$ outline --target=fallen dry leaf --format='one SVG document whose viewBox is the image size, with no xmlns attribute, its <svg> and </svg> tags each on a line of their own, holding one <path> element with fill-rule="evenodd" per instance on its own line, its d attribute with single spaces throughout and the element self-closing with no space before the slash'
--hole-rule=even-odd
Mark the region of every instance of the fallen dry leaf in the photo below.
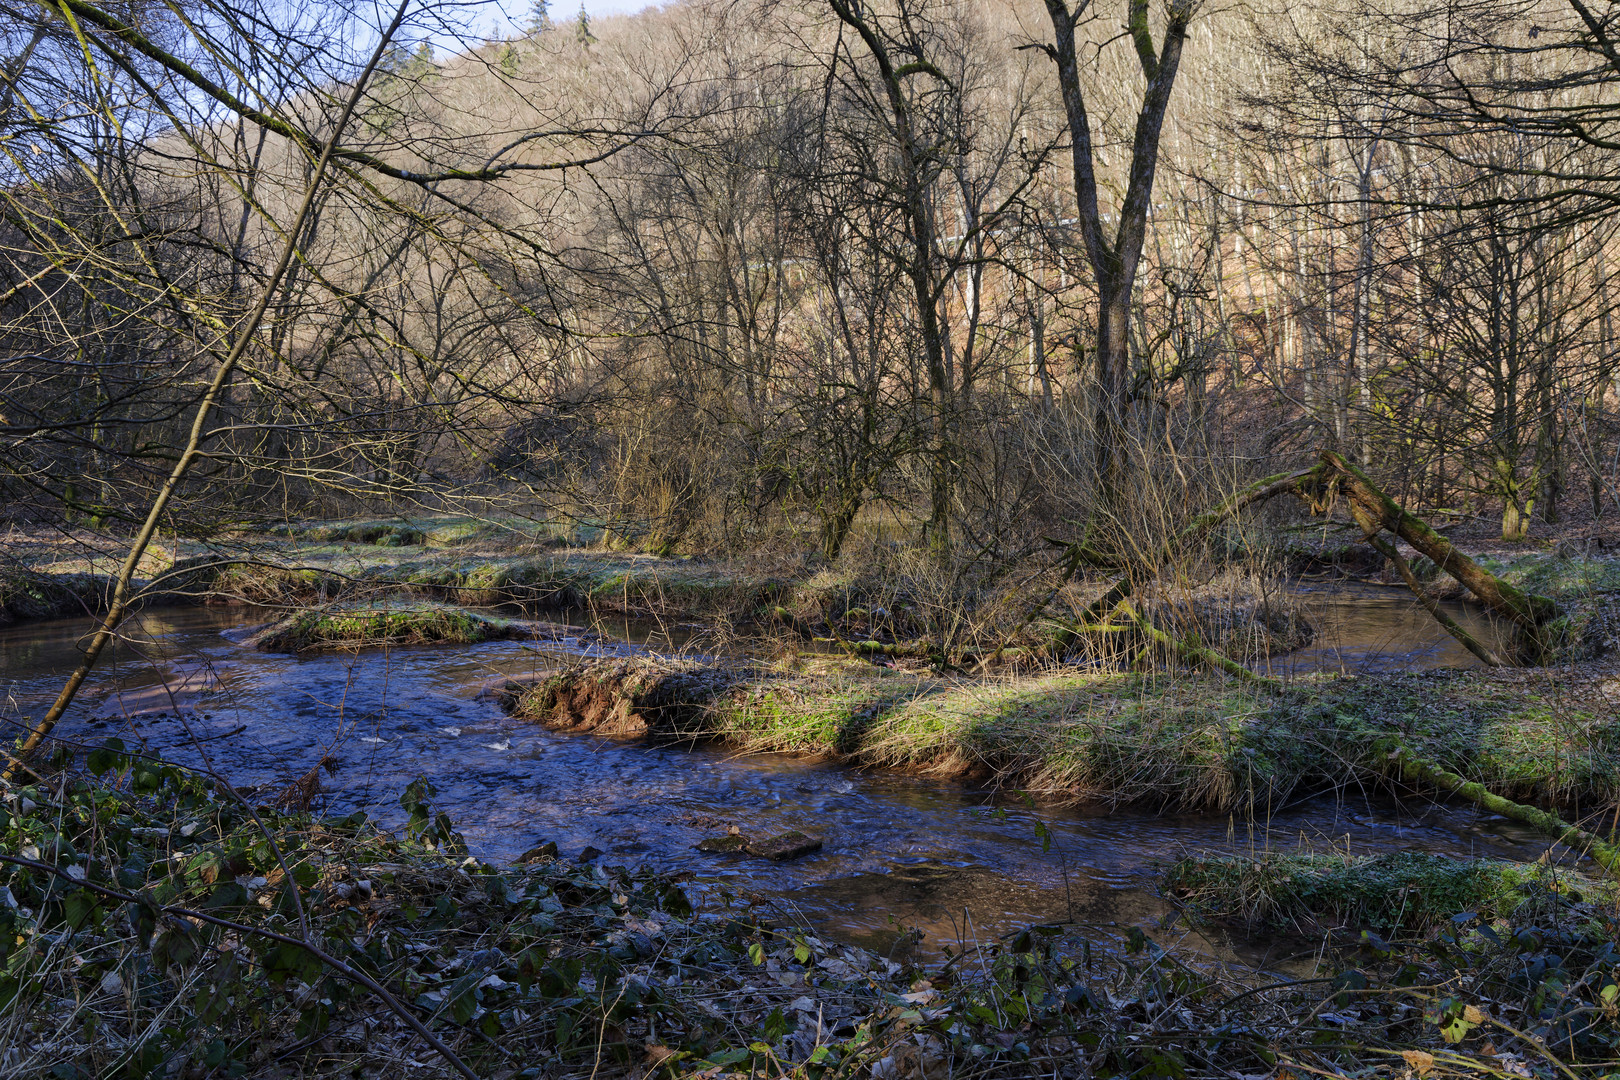
<svg viewBox="0 0 1620 1080">
<path fill-rule="evenodd" d="M 1418 1050 L 1404 1050 L 1401 1055 L 1409 1067 L 1413 1069 L 1417 1076 L 1425 1076 L 1434 1070 L 1434 1058 L 1432 1054 Z"/>
</svg>

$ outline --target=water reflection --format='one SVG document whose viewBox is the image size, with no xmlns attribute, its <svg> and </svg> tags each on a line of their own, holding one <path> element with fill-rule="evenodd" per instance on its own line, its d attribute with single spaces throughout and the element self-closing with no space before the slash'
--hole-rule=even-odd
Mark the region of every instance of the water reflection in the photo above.
<svg viewBox="0 0 1620 1080">
<path fill-rule="evenodd" d="M 1310 646 L 1270 660 L 1271 674 L 1302 674 L 1315 671 L 1394 672 L 1439 668 L 1471 668 L 1483 665 L 1454 638 L 1450 636 L 1404 587 L 1389 587 L 1357 582 L 1301 583 L 1291 591 L 1302 602 L 1308 619 L 1319 631 Z M 1487 646 L 1501 650 L 1509 643 L 1510 629 L 1483 609 L 1457 601 L 1441 601 L 1441 609 Z"/>
</svg>

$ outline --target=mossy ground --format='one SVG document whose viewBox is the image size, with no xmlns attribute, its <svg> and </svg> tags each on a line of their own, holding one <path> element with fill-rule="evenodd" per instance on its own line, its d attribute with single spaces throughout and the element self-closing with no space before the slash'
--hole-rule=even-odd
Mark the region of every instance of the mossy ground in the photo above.
<svg viewBox="0 0 1620 1080">
<path fill-rule="evenodd" d="M 779 593 L 782 583 L 725 564 L 578 547 L 591 530 L 572 525 L 459 518 L 413 518 L 288 524 L 266 534 L 244 535 L 216 545 L 164 540 L 149 551 L 138 570 L 137 588 L 148 602 L 278 604 L 359 600 L 372 603 L 391 595 L 477 606 L 516 604 L 541 609 L 584 607 L 646 615 L 755 620 Z M 7 544 L 8 563 L 0 572 L 0 621 L 94 613 L 104 609 L 124 553 L 118 540 L 98 533 L 67 537 L 39 537 Z"/>
<path fill-rule="evenodd" d="M 1548 866 L 1481 858 L 1454 858 L 1420 851 L 1359 856 L 1329 853 L 1271 854 L 1257 858 L 1227 857 L 1191 857 L 1175 862 L 1166 875 L 1165 891 L 1203 917 L 1305 933 L 1374 931 L 1379 934 L 1423 933 L 1453 921 L 1462 912 L 1487 921 L 1508 920 L 1524 907 L 1592 904 L 1612 906 L 1616 896 L 1614 885 Z"/>
<path fill-rule="evenodd" d="M 438 604 L 420 604 L 385 608 L 341 607 L 297 612 L 261 630 L 248 640 L 251 646 L 269 651 L 294 652 L 327 648 L 356 648 L 388 645 L 455 644 L 463 645 L 523 636 L 526 628 L 520 623 Z"/>
<path fill-rule="evenodd" d="M 1566 555 L 1548 551 L 1526 553 L 1514 556 L 1485 556 L 1480 561 L 1485 568 L 1515 587 L 1559 600 L 1573 600 L 1604 593 L 1620 593 L 1620 558 L 1588 555 Z"/>
<path fill-rule="evenodd" d="M 545 722 L 564 722 L 559 683 L 605 679 L 630 713 L 645 704 L 653 717 L 649 727 L 661 736 L 718 739 L 743 749 L 835 755 L 867 765 L 983 775 L 1045 796 L 1078 801 L 1222 810 L 1278 805 L 1292 798 L 1351 785 L 1393 786 L 1388 755 L 1394 743 L 1509 798 L 1561 805 L 1602 806 L 1620 796 L 1620 718 L 1606 708 L 1598 688 L 1566 679 L 1512 680 L 1482 675 L 1326 678 L 1306 681 L 1280 692 L 1249 689 L 1222 679 L 1104 674 L 1066 674 L 988 679 L 940 678 L 878 669 L 833 658 L 805 659 L 796 669 L 759 669 L 704 683 L 677 665 L 661 676 L 657 665 L 629 682 L 614 668 L 585 665 L 514 698 L 513 712 Z M 656 689 L 676 678 L 691 701 L 678 702 Z"/>
</svg>

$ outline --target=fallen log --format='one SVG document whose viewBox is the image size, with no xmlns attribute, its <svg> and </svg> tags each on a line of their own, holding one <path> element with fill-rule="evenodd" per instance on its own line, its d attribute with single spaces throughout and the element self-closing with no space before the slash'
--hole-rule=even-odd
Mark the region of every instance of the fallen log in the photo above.
<svg viewBox="0 0 1620 1080">
<path fill-rule="evenodd" d="M 836 644 L 852 655 L 868 656 L 877 655 L 894 658 L 911 658 L 938 659 L 940 655 L 939 649 L 931 643 L 922 640 L 895 642 L 884 642 L 873 639 L 863 639 L 849 640 L 837 637 L 813 637 L 812 644 Z"/>
<path fill-rule="evenodd" d="M 1317 476 L 1337 481 L 1350 500 L 1352 512 L 1365 531 L 1388 530 L 1432 560 L 1441 569 L 1464 586 L 1488 608 L 1513 622 L 1519 629 L 1521 641 L 1531 661 L 1543 660 L 1550 649 L 1543 633 L 1543 625 L 1560 614 L 1553 599 L 1520 590 L 1491 574 L 1425 523 L 1408 512 L 1374 484 L 1364 472 L 1335 452 L 1325 451 L 1321 454 L 1322 470 Z"/>
<path fill-rule="evenodd" d="M 1217 506 L 1197 516 L 1159 547 L 1152 557 L 1119 577 L 1074 622 L 1061 621 L 1066 626 L 1057 646 L 1071 645 L 1082 633 L 1110 627 L 1110 618 L 1123 607 L 1131 624 L 1153 640 L 1175 649 L 1179 653 L 1251 681 L 1274 683 L 1212 649 L 1193 645 L 1158 629 L 1126 603 L 1143 583 L 1157 575 L 1178 553 L 1244 509 L 1283 494 L 1293 494 L 1306 502 L 1315 514 L 1326 514 L 1343 492 L 1367 542 L 1396 565 L 1404 581 L 1428 613 L 1451 635 L 1488 666 L 1504 666 L 1519 657 L 1506 658 L 1483 644 L 1447 614 L 1425 590 L 1395 546 L 1378 535 L 1386 530 L 1424 554 L 1492 611 L 1511 621 L 1518 629 L 1520 655 L 1531 662 L 1545 662 L 1552 650 L 1544 626 L 1560 614 L 1555 600 L 1521 590 L 1491 574 L 1427 524 L 1402 508 L 1360 469 L 1333 451 L 1323 451 L 1315 467 L 1265 477 L 1229 497 Z M 1025 631 L 1083 565 L 1098 565 L 1097 554 L 1083 541 L 1069 545 L 1061 577 L 1007 639 L 979 663 L 981 669 L 1000 657 L 1012 639 Z"/>
<path fill-rule="evenodd" d="M 785 607 L 777 605 L 772 608 L 773 617 L 793 632 L 806 640 L 814 640 L 816 635 L 813 629 Z"/>
<path fill-rule="evenodd" d="M 1122 600 L 1115 610 L 1131 621 L 1144 637 L 1175 652 L 1191 663 L 1210 666 L 1248 682 L 1274 689 L 1281 689 L 1281 681 L 1254 672 L 1216 650 L 1195 644 L 1159 628 L 1143 615 L 1127 600 Z"/>
<path fill-rule="evenodd" d="M 1478 783 L 1470 781 L 1433 763 L 1412 755 L 1405 747 L 1397 744 L 1386 751 L 1394 763 L 1401 779 L 1408 783 L 1425 783 L 1470 801 L 1490 812 L 1527 824 L 1576 851 L 1586 854 L 1611 874 L 1620 876 L 1620 849 L 1591 833 L 1563 820 L 1554 814 L 1495 795 Z"/>
</svg>

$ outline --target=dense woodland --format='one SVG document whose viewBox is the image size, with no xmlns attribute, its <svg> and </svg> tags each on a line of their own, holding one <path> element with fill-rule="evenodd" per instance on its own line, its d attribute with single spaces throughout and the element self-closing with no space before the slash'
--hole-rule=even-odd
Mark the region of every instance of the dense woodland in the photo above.
<svg viewBox="0 0 1620 1080">
<path fill-rule="evenodd" d="M 1362 464 L 1404 502 L 1438 520 L 1487 515 L 1509 540 L 1612 514 L 1620 491 L 1616 337 L 1616 12 L 1571 0 L 1343 0 L 1303 6 L 900 0 L 690 2 L 597 22 L 534 10 L 524 36 L 439 49 L 455 12 L 405 4 L 389 32 L 369 8 L 69 2 L 4 4 L 0 270 L 0 483 L 12 518 L 134 527 L 202 418 L 197 450 L 165 520 L 180 529 L 369 508 L 466 503 L 590 520 L 653 552 L 738 552 L 788 544 L 836 558 L 854 531 L 982 556 L 1107 527 L 1127 537 L 1156 531 L 1235 485 L 1333 449 Z"/>
</svg>

